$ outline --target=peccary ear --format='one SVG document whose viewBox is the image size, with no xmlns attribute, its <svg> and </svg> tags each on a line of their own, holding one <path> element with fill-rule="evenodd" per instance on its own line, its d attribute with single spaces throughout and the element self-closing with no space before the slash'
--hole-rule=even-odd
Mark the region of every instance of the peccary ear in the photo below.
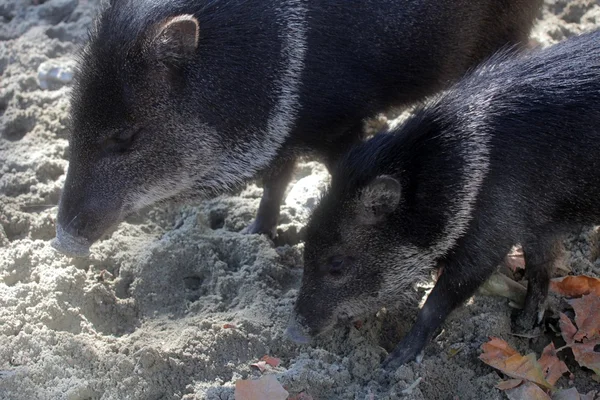
<svg viewBox="0 0 600 400">
<path fill-rule="evenodd" d="M 159 24 L 153 32 L 153 36 L 151 39 L 151 45 L 157 53 L 158 58 L 164 61 L 175 61 L 185 58 L 194 53 L 198 46 L 199 38 L 199 24 L 197 19 L 192 15 L 180 15 L 166 20 Z"/>
<path fill-rule="evenodd" d="M 376 178 L 367 185 L 362 191 L 360 195 L 359 210 L 358 215 L 361 222 L 365 224 L 374 224 L 385 219 L 386 216 L 396 210 L 401 198 L 401 184 L 394 178 L 387 175 L 381 175 Z"/>
</svg>

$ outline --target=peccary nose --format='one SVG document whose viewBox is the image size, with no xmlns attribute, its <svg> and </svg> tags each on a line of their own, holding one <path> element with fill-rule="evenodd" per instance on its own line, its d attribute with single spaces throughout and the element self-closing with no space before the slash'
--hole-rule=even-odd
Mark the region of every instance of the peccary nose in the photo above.
<svg viewBox="0 0 600 400">
<path fill-rule="evenodd" d="M 285 334 L 289 339 L 298 344 L 307 344 L 311 341 L 310 336 L 307 332 L 307 329 L 302 326 L 297 320 L 296 316 L 294 314 L 290 319 L 290 320 L 286 329 Z"/>
<path fill-rule="evenodd" d="M 51 246 L 65 255 L 73 257 L 86 257 L 90 254 L 90 250 L 91 243 L 87 239 L 80 237 L 76 237 L 64 230 L 61 224 L 57 224 L 56 233 L 56 238 L 51 242 Z"/>
</svg>

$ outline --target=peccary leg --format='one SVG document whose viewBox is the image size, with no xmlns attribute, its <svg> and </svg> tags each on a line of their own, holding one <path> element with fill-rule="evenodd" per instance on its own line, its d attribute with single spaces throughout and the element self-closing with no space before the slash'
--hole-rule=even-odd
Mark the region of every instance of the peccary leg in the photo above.
<svg viewBox="0 0 600 400">
<path fill-rule="evenodd" d="M 279 216 L 280 208 L 286 188 L 291 179 L 294 168 L 296 162 L 295 158 L 282 157 L 266 173 L 263 177 L 263 194 L 256 217 L 252 224 L 245 229 L 242 233 L 253 234 L 265 234 L 272 238 L 276 236 L 277 223 Z M 334 143 L 329 145 L 323 160 L 330 172 L 339 158 L 363 137 L 363 127 L 362 122 L 350 129 Z"/>
<path fill-rule="evenodd" d="M 546 234 L 528 240 L 523 243 L 523 250 L 525 261 L 525 275 L 528 281 L 527 293 L 524 308 L 518 313 L 513 321 L 513 331 L 517 333 L 522 333 L 530 331 L 541 322 L 546 306 L 546 302 L 550 277 L 558 259 L 559 259 L 562 252 L 562 246 L 561 237 Z"/>
<path fill-rule="evenodd" d="M 417 320 L 409 332 L 392 353 L 388 356 L 383 365 L 386 368 L 396 368 L 416 358 L 451 312 L 472 296 L 479 286 L 489 278 L 511 246 L 500 238 L 487 238 L 484 243 L 476 237 L 486 237 L 483 233 L 476 234 L 472 233 L 468 237 L 464 237 L 454 251 L 446 259 L 443 272 L 435 285 L 417 316 Z"/>
<path fill-rule="evenodd" d="M 276 231 L 281 205 L 285 191 L 290 180 L 295 166 L 295 158 L 285 158 L 275 164 L 263 177 L 263 193 L 256 217 L 252 224 L 245 229 L 243 233 L 255 234 L 265 234 L 272 238 L 276 237 Z"/>
</svg>

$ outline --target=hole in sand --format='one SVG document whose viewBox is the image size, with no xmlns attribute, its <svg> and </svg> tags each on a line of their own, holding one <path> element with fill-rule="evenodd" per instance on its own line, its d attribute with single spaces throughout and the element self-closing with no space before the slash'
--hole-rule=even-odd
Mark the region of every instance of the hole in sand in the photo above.
<svg viewBox="0 0 600 400">
<path fill-rule="evenodd" d="M 191 277 L 187 277 L 183 278 L 185 288 L 194 291 L 199 290 L 203 282 L 203 278 L 196 276 L 189 276 Z"/>
<path fill-rule="evenodd" d="M 131 293 L 130 288 L 134 280 L 134 276 L 129 273 L 122 273 L 116 281 L 115 288 L 115 296 L 121 299 L 126 299 L 131 297 Z"/>
<path fill-rule="evenodd" d="M 216 229 L 220 229 L 224 227 L 225 219 L 227 215 L 227 210 L 223 209 L 220 209 L 216 210 L 211 210 L 210 214 L 209 215 L 209 221 L 211 229 L 216 230 Z"/>
</svg>

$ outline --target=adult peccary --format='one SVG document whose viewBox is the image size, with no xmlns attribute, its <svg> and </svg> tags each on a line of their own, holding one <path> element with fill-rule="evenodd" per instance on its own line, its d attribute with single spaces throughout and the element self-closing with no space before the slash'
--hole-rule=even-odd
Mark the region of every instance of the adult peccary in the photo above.
<svg viewBox="0 0 600 400">
<path fill-rule="evenodd" d="M 549 48 L 517 57 L 510 51 L 500 52 L 418 112 L 403 125 L 389 133 L 381 133 L 350 151 L 333 172 L 331 185 L 312 215 L 307 227 L 304 276 L 287 333 L 294 340 L 303 342 L 326 331 L 337 322 L 355 318 L 383 307 L 392 308 L 410 291 L 410 286 L 429 272 L 439 263 L 443 266 L 441 275 L 418 314 L 416 323 L 385 362 L 388 366 L 399 366 L 418 355 L 452 310 L 462 304 L 492 273 L 513 245 L 521 242 L 524 251 L 528 289 L 524 308 L 514 321 L 519 331 L 534 328 L 544 308 L 551 273 L 563 234 L 581 224 L 600 223 L 600 31 L 573 38 Z"/>
<path fill-rule="evenodd" d="M 163 199 L 212 196 L 237 187 L 259 174 L 264 177 L 264 193 L 255 222 L 247 230 L 252 233 L 273 233 L 283 195 L 297 156 L 312 153 L 331 165 L 348 147 L 361 139 L 362 121 L 393 104 L 404 105 L 436 92 L 504 44 L 524 42 L 541 0 L 404 0 L 376 0 L 353 2 L 330 0 L 173 0 L 115 0 L 100 14 L 81 58 L 71 103 L 72 134 L 70 142 L 70 163 L 59 207 L 55 247 L 68 254 L 85 255 L 106 230 L 134 211 Z"/>
</svg>

